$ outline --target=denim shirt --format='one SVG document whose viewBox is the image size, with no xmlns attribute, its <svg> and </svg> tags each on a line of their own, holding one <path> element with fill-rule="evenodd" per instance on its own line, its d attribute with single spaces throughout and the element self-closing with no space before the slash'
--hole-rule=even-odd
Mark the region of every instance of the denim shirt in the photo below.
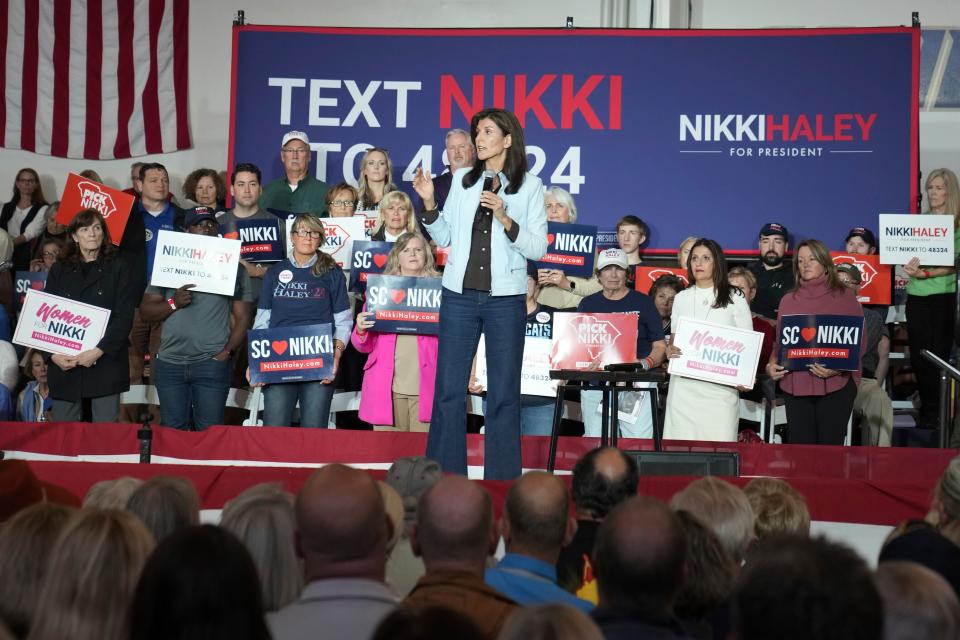
<svg viewBox="0 0 960 640">
<path fill-rule="evenodd" d="M 547 250 L 547 226 L 542 180 L 528 172 L 519 190 L 513 194 L 506 193 L 509 182 L 501 171 L 499 178 L 503 188 L 498 195 L 504 200 L 506 213 L 520 229 L 515 241 L 511 242 L 499 221 L 494 218 L 491 233 L 491 296 L 526 295 L 526 260 L 540 260 Z M 443 273 L 443 287 L 462 294 L 465 273 L 470 251 L 473 224 L 483 188 L 483 180 L 478 180 L 470 189 L 464 189 L 461 181 L 470 168 L 463 168 L 455 173 L 443 210 L 435 221 L 424 226 L 440 247 L 452 246 Z"/>
</svg>

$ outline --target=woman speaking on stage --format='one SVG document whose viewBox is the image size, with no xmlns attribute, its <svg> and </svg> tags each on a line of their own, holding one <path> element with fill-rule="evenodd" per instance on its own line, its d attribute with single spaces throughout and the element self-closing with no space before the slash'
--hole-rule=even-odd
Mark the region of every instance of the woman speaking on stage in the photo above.
<svg viewBox="0 0 960 640">
<path fill-rule="evenodd" d="M 466 397 L 472 362 L 481 333 L 485 333 L 488 370 L 497 373 L 488 379 L 484 458 L 485 479 L 512 479 L 520 475 L 520 381 L 526 317 L 525 299 L 527 274 L 526 260 L 539 260 L 547 250 L 547 228 L 542 180 L 527 172 L 527 157 L 522 129 L 516 117 L 506 110 L 491 108 L 479 112 L 471 119 L 471 134 L 478 154 L 473 166 L 456 171 L 443 211 L 437 210 L 431 173 L 418 169 L 412 184 L 425 205 L 420 219 L 438 246 L 451 248 L 444 272 L 439 331 L 438 367 L 427 456 L 439 462 L 446 471 L 466 474 Z"/>
</svg>

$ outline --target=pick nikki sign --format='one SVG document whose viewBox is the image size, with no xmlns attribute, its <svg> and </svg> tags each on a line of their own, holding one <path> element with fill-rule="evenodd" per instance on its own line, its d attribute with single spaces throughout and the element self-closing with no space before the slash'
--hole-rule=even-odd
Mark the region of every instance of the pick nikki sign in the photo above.
<svg viewBox="0 0 960 640">
<path fill-rule="evenodd" d="M 350 265 L 348 290 L 353 292 L 360 293 L 366 290 L 368 278 L 372 275 L 381 274 L 385 266 L 390 252 L 395 244 L 391 242 L 354 240 Z"/>
<path fill-rule="evenodd" d="M 250 378 L 251 383 L 264 384 L 313 381 L 331 378 L 333 374 L 334 346 L 330 323 L 284 327 L 261 330 L 249 330 L 247 335 Z"/>
<path fill-rule="evenodd" d="M 119 245 L 128 219 L 135 201 L 134 196 L 70 172 L 67 179 L 55 220 L 64 225 L 68 225 L 79 211 L 92 208 L 100 212 L 104 219 L 109 230 L 112 244 Z"/>
<path fill-rule="evenodd" d="M 685 286 L 689 284 L 687 274 L 687 270 L 676 267 L 667 267 L 659 266 L 655 267 L 637 266 L 635 273 L 635 289 L 639 292 L 648 295 L 653 283 L 660 277 L 664 275 L 674 275 L 680 278 Z"/>
<path fill-rule="evenodd" d="M 593 274 L 594 258 L 596 246 L 597 226 L 548 222 L 548 242 L 547 253 L 536 263 L 539 269 L 558 269 L 568 276 L 591 278 Z"/>
<path fill-rule="evenodd" d="M 638 315 L 631 313 L 573 313 L 559 312 L 554 314 L 553 334 L 550 361 L 552 369 L 577 369 L 581 370 L 600 369 L 609 364 L 629 362 L 636 361 L 636 346 L 638 331 Z"/>
<path fill-rule="evenodd" d="M 826 368 L 845 371 L 857 371 L 860 367 L 860 352 L 864 329 L 863 317 L 839 315 L 798 315 L 782 315 L 780 319 L 779 354 L 779 364 L 792 371 L 806 370 L 811 364 L 820 364 Z"/>
<path fill-rule="evenodd" d="M 380 275 L 371 275 L 368 279 L 366 292 L 367 298 L 367 310 L 374 312 L 374 331 L 386 333 L 437 335 L 439 328 L 439 316 L 442 288 L 441 279 L 436 277 L 415 277 Z"/>
<path fill-rule="evenodd" d="M 241 244 L 240 257 L 251 262 L 275 262 L 283 259 L 284 244 L 280 236 L 280 223 L 276 220 L 257 219 L 253 220 L 237 220 L 232 230 L 223 229 L 222 238 L 239 240 Z"/>
</svg>

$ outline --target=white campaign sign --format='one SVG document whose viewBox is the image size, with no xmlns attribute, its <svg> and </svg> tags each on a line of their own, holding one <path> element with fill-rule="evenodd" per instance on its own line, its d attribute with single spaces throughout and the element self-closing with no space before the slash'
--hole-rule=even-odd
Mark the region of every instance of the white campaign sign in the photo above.
<svg viewBox="0 0 960 640">
<path fill-rule="evenodd" d="M 72 356 L 94 348 L 103 337 L 111 314 L 110 310 L 31 289 L 26 294 L 12 341 L 19 345 L 57 354 Z"/>
<path fill-rule="evenodd" d="M 155 287 L 176 288 L 189 284 L 195 285 L 192 290 L 230 296 L 234 295 L 242 241 L 235 239 L 230 239 L 163 230 L 159 232 L 150 285 Z"/>
<path fill-rule="evenodd" d="M 951 215 L 879 214 L 879 247 L 881 264 L 905 264 L 915 257 L 919 258 L 921 265 L 934 266 L 954 266 L 954 219 Z"/>
<path fill-rule="evenodd" d="M 350 261 L 352 254 L 352 244 L 354 240 L 369 240 L 369 235 L 365 229 L 368 220 L 363 216 L 355 215 L 350 217 L 330 218 L 320 218 L 324 227 L 325 241 L 322 250 L 333 257 L 339 266 L 345 271 L 350 270 Z M 287 256 L 292 256 L 293 251 L 291 234 L 294 218 L 287 218 L 285 222 L 286 228 Z"/>
<path fill-rule="evenodd" d="M 551 348 L 551 339 L 527 336 L 524 343 L 523 362 L 521 372 L 521 394 L 550 397 L 555 397 L 558 380 L 551 380 L 549 376 L 550 366 L 549 359 Z M 487 388 L 487 367 L 484 336 L 481 335 L 476 355 L 476 363 L 475 376 L 480 386 Z"/>
<path fill-rule="evenodd" d="M 679 319 L 672 335 L 673 345 L 681 350 L 682 356 L 669 359 L 669 374 L 733 386 L 753 387 L 763 339 L 763 333 L 685 318 Z"/>
</svg>

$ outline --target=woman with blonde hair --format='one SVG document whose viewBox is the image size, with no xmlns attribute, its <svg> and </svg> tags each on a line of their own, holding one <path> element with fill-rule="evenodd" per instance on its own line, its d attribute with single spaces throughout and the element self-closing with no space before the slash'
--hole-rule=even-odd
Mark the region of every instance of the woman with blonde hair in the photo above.
<svg viewBox="0 0 960 640">
<path fill-rule="evenodd" d="M 432 413 L 437 363 L 438 339 L 433 335 L 410 335 L 383 333 L 374 330 L 373 312 L 365 311 L 359 314 L 351 339 L 353 346 L 362 353 L 370 354 L 364 371 L 359 418 L 375 425 L 377 430 L 428 431 Z M 415 232 L 408 232 L 399 237 L 389 255 L 384 268 L 384 274 L 419 277 L 438 277 L 432 254 L 423 236 Z"/>
<path fill-rule="evenodd" d="M 360 176 L 358 184 L 359 201 L 357 205 L 357 211 L 369 211 L 376 210 L 387 193 L 398 190 L 396 186 L 392 181 L 392 163 L 386 149 L 372 147 L 365 152 L 360 162 Z"/>
<path fill-rule="evenodd" d="M 130 632 L 130 610 L 134 592 L 143 567 L 154 546 L 154 539 L 144 525 L 132 514 L 121 510 L 83 510 L 68 523 L 50 554 L 47 575 L 40 593 L 34 622 L 28 640 L 127 640 Z"/>
<path fill-rule="evenodd" d="M 417 231 L 413 211 L 413 205 L 409 196 L 403 191 L 395 190 L 386 194 L 380 202 L 378 222 L 371 237 L 372 241 L 385 241 L 394 242 L 404 233 Z"/>
<path fill-rule="evenodd" d="M 335 387 L 331 384 L 336 376 L 341 355 L 350 336 L 352 316 L 343 272 L 332 257 L 322 251 L 325 236 L 322 222 L 311 214 L 300 214 L 292 222 L 290 236 L 293 248 L 289 257 L 271 267 L 265 275 L 253 329 L 260 329 L 330 323 L 334 341 L 333 370 L 329 378 L 319 381 L 280 383 L 266 385 L 264 393 L 264 425 L 290 426 L 293 419 L 293 409 L 300 403 L 300 427 L 326 428 L 329 422 L 330 407 Z"/>
<path fill-rule="evenodd" d="M 292 494 L 284 492 L 277 483 L 263 483 L 251 487 L 226 504 L 222 514 L 220 526 L 235 535 L 246 547 L 256 567 L 260 583 L 264 609 L 268 612 L 279 610 L 297 599 L 303 588 L 302 568 L 291 543 L 294 537 L 295 523 Z"/>
</svg>

